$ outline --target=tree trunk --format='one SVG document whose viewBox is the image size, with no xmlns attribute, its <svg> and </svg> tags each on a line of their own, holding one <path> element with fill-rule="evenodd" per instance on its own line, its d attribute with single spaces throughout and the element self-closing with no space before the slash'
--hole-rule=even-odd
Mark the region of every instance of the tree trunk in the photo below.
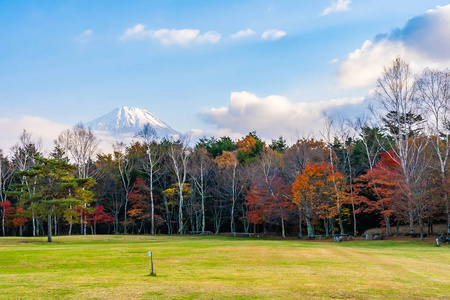
<svg viewBox="0 0 450 300">
<path fill-rule="evenodd" d="M 424 237 L 423 230 L 424 232 L 423 228 L 424 230 L 423 226 L 423 222 L 422 218 L 419 218 L 419 222 L 420 234 L 420 238 L 422 242 Z"/>
<path fill-rule="evenodd" d="M 234 213 L 235 203 L 235 173 L 236 167 L 235 165 L 233 170 L 232 185 L 232 200 L 231 217 L 231 233 L 234 233 L 235 231 Z"/>
<path fill-rule="evenodd" d="M 2 216 L 2 233 L 4 237 L 6 235 L 5 230 L 5 220 L 4 215 L 4 211 L 3 209 Z"/>
<path fill-rule="evenodd" d="M 305 214 L 307 225 L 307 235 L 309 236 L 314 235 L 314 228 L 312 219 L 309 212 L 307 211 L 306 210 Z"/>
<path fill-rule="evenodd" d="M 52 242 L 52 227 L 51 222 L 52 224 L 51 215 L 51 210 L 49 210 L 48 215 L 48 230 L 47 228 L 48 234 L 48 241 L 49 243 Z"/>
<path fill-rule="evenodd" d="M 340 230 L 340 234 L 344 234 L 344 230 L 342 216 L 341 209 L 339 209 L 339 222 Z"/>
<path fill-rule="evenodd" d="M 409 222 L 410 230 L 410 234 L 414 233 L 414 226 L 413 215 L 411 211 L 409 214 Z"/>
<path fill-rule="evenodd" d="M 389 216 L 385 216 L 386 233 L 386 236 L 389 236 L 390 234 L 390 218 Z"/>
<path fill-rule="evenodd" d="M 36 234 L 36 231 L 35 216 L 33 211 L 32 216 L 32 225 L 33 235 L 35 238 Z"/>
<path fill-rule="evenodd" d="M 124 234 L 127 234 L 127 211 L 128 197 L 128 193 L 127 191 L 126 199 L 124 207 L 124 213 L 125 211 L 124 218 Z"/>
<path fill-rule="evenodd" d="M 154 209 L 154 205 L 153 188 L 153 178 L 154 177 L 150 176 L 150 191 L 151 209 L 151 235 L 155 235 L 155 226 Z M 153 171 L 151 170 L 150 172 L 152 173 Z"/>
<path fill-rule="evenodd" d="M 299 214 L 299 225 L 298 238 L 302 239 L 302 216 L 301 209 L 300 207 L 298 208 Z"/>
<path fill-rule="evenodd" d="M 203 193 L 202 194 L 202 201 L 201 205 L 202 221 L 202 233 L 204 233 L 205 229 L 205 197 Z"/>
<path fill-rule="evenodd" d="M 179 203 L 179 214 L 178 212 L 179 218 L 179 227 L 178 232 L 179 234 L 183 234 L 184 229 L 183 226 L 183 203 L 184 201 L 182 192 L 183 186 L 183 184 L 182 184 L 180 185 L 179 186 L 179 198 L 180 196 Z"/>
</svg>

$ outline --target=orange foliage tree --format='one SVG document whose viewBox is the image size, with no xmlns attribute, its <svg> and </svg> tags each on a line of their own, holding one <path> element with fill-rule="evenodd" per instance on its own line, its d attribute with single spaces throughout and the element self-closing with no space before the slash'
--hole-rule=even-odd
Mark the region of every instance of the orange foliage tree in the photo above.
<svg viewBox="0 0 450 300">
<path fill-rule="evenodd" d="M 343 188 L 336 189 L 335 184 L 339 187 L 343 187 L 343 178 L 342 174 L 330 165 L 324 162 L 320 163 L 307 163 L 304 170 L 298 175 L 295 181 L 292 185 L 293 202 L 299 206 L 303 213 L 306 219 L 308 236 L 314 235 L 314 231 L 313 220 L 321 217 L 324 221 L 324 225 L 327 237 L 329 234 L 329 229 L 332 224 L 332 219 L 337 215 L 340 203 L 343 204 L 342 200 L 348 198 Z M 339 197 L 340 201 L 335 200 Z"/>
</svg>

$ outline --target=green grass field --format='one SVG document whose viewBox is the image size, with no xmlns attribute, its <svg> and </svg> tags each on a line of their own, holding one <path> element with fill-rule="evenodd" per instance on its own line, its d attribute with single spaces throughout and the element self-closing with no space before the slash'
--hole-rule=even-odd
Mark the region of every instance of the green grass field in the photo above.
<svg viewBox="0 0 450 300">
<path fill-rule="evenodd" d="M 339 243 L 268 240 L 206 236 L 113 236 L 74 236 L 54 237 L 54 243 L 44 243 L 45 238 L 0 237 L 0 298 L 7 299 L 51 298 L 55 299 L 171 299 L 175 298 L 202 299 L 319 298 L 392 298 L 399 299 L 450 298 L 450 245 L 436 247 L 432 244 L 408 241 L 356 241 Z M 147 251 L 153 251 L 156 276 L 150 278 L 150 260 Z"/>
</svg>

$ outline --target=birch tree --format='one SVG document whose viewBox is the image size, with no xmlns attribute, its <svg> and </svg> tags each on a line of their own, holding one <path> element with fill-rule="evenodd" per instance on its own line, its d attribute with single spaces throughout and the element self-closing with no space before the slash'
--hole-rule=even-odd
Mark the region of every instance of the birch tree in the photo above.
<svg viewBox="0 0 450 300">
<path fill-rule="evenodd" d="M 447 233 L 450 234 L 450 203 L 449 196 L 444 187 L 448 171 L 450 151 L 450 70 L 442 71 L 426 69 L 422 74 L 418 81 L 418 97 L 420 101 L 422 111 L 426 118 L 430 137 L 430 141 L 434 149 L 437 159 L 439 172 L 440 172 L 443 196 L 447 217 Z"/>
<path fill-rule="evenodd" d="M 155 208 L 154 191 L 154 187 L 155 175 L 158 170 L 158 164 L 161 157 L 161 153 L 160 148 L 157 143 L 157 132 L 153 129 L 149 123 L 144 125 L 142 130 L 138 133 L 138 137 L 142 140 L 146 150 L 146 161 L 143 162 L 142 168 L 147 175 L 149 179 L 149 189 L 151 209 L 151 234 L 154 235 L 155 233 Z"/>
<path fill-rule="evenodd" d="M 172 141 L 169 146 L 169 150 L 168 154 L 172 163 L 171 165 L 173 173 L 176 179 L 176 185 L 178 189 L 179 200 L 178 221 L 178 233 L 183 235 L 184 231 L 183 209 L 184 205 L 184 187 L 186 183 L 188 171 L 188 165 L 190 150 L 188 147 L 188 137 L 184 137 L 176 141 Z"/>
<path fill-rule="evenodd" d="M 123 142 L 118 142 L 113 146 L 116 165 L 119 172 L 120 178 L 124 192 L 124 200 L 125 198 L 124 207 L 124 233 L 127 234 L 127 210 L 129 201 L 129 197 L 131 192 L 133 188 L 133 180 L 132 173 L 135 169 L 137 159 L 131 148 L 126 147 Z"/>
<path fill-rule="evenodd" d="M 420 212 L 422 210 L 423 196 L 423 192 L 420 186 L 420 181 L 427 164 L 423 159 L 423 153 L 427 144 L 427 139 L 420 137 L 420 106 L 419 99 L 416 94 L 417 88 L 416 81 L 408 64 L 398 56 L 389 67 L 385 67 L 381 76 L 377 81 L 378 85 L 375 94 L 379 106 L 386 115 L 383 119 L 383 126 L 389 130 L 390 136 L 387 140 L 390 149 L 384 149 L 401 168 L 405 183 L 405 196 L 407 196 L 410 204 L 410 230 L 412 234 L 414 230 L 413 224 L 415 219 L 418 219 L 421 230 L 421 238 L 423 238 L 423 222 Z"/>
</svg>

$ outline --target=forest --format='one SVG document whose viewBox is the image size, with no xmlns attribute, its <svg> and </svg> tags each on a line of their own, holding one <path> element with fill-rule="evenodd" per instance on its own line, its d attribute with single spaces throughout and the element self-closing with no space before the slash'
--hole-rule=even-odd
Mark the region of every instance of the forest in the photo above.
<svg viewBox="0 0 450 300">
<path fill-rule="evenodd" d="M 203 137 L 193 146 L 187 136 L 177 139 L 159 138 L 148 124 L 135 137 L 135 141 L 129 144 L 116 142 L 113 153 L 97 153 L 98 140 L 91 129 L 78 125 L 61 133 L 55 140 L 54 149 L 46 156 L 38 144 L 25 129 L 9 155 L 0 151 L 0 207 L 2 235 L 48 236 L 50 242 L 53 235 L 96 234 L 166 234 L 247 232 L 304 238 L 317 234 L 332 236 L 337 233 L 359 235 L 369 228 L 383 227 L 387 236 L 391 235 L 395 226 L 410 225 L 410 234 L 433 234 L 433 224 L 445 223 L 450 234 L 450 177 L 449 171 L 450 139 L 450 71 L 426 69 L 419 75 L 413 73 L 408 63 L 399 57 L 381 73 L 373 92 L 374 104 L 365 115 L 352 119 L 324 113 L 324 127 L 319 137 L 299 136 L 290 144 L 281 136 L 269 142 L 263 141 L 254 130 L 237 141 L 227 137 Z M 414 233 L 414 225 L 418 225 L 421 231 Z"/>
</svg>

